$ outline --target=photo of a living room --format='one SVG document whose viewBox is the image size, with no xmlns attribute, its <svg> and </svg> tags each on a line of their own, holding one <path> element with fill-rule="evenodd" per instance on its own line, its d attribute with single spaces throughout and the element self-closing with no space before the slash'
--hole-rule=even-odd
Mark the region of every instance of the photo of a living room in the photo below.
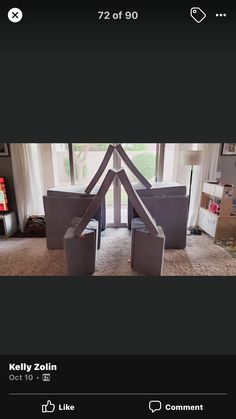
<svg viewBox="0 0 236 419">
<path fill-rule="evenodd" d="M 2 276 L 170 276 L 236 276 L 236 143 L 73 143 L 64 143 L 0 143 L 0 271 Z"/>
</svg>

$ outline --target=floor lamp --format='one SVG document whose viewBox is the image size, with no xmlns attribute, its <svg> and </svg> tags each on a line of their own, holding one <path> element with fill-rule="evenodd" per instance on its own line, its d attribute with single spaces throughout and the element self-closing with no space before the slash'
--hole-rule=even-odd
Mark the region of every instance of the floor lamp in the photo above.
<svg viewBox="0 0 236 419">
<path fill-rule="evenodd" d="M 182 163 L 183 165 L 187 165 L 191 167 L 190 173 L 189 188 L 189 209 L 190 207 L 190 206 L 192 190 L 193 172 L 194 166 L 197 166 L 202 165 L 203 159 L 203 152 L 200 150 L 191 150 L 187 151 L 184 151 L 182 157 Z"/>
<path fill-rule="evenodd" d="M 194 166 L 203 164 L 202 163 L 203 157 L 203 152 L 200 150 L 191 150 L 187 151 L 184 151 L 182 157 L 182 164 L 185 165 L 191 166 L 190 176 L 189 187 L 189 204 L 190 206 L 191 194 L 192 190 L 193 170 Z"/>
</svg>

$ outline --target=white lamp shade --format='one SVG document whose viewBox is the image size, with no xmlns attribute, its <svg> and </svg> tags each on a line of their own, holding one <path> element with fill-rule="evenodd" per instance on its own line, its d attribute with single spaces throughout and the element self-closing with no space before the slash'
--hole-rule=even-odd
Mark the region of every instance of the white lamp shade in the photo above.
<svg viewBox="0 0 236 419">
<path fill-rule="evenodd" d="M 181 161 L 182 164 L 185 165 L 201 165 L 203 162 L 203 151 L 199 150 L 188 150 L 190 151 L 186 151 L 182 152 Z"/>
</svg>

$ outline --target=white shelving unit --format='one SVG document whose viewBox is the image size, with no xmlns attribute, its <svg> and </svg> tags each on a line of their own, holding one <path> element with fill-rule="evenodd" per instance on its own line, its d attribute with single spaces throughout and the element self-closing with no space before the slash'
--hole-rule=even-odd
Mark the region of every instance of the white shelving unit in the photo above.
<svg viewBox="0 0 236 419">
<path fill-rule="evenodd" d="M 222 185 L 218 183 L 212 182 L 204 182 L 200 206 L 197 223 L 200 228 L 207 233 L 216 240 L 222 240 L 226 239 L 235 238 L 236 240 L 236 215 L 235 211 L 232 206 L 233 202 L 233 186 Z M 208 210 L 208 204 L 210 197 L 214 202 L 218 202 L 220 208 L 218 213 L 214 213 Z"/>
</svg>

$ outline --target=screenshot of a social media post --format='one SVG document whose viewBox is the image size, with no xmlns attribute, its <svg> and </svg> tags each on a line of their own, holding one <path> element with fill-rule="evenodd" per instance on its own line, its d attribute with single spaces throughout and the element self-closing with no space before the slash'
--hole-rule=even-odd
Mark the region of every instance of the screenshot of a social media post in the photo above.
<svg viewBox="0 0 236 419">
<path fill-rule="evenodd" d="M 232 2 L 150 1 L 87 1 L 19 1 L 13 4 L 10 0 L 0 2 L 0 63 L 1 89 L 0 112 L 0 300 L 1 328 L 0 351 L 0 399 L 5 418 L 78 417 L 82 418 L 111 417 L 149 418 L 162 417 L 234 417 L 236 358 L 235 320 L 236 272 L 236 126 L 235 122 L 236 70 L 236 7 Z"/>
</svg>

